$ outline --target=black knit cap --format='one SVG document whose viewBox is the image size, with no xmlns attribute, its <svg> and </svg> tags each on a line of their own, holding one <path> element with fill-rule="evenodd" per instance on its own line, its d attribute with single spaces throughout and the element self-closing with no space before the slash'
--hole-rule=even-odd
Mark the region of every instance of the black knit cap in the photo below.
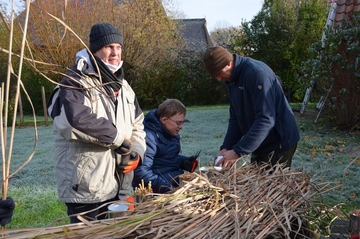
<svg viewBox="0 0 360 239">
<path fill-rule="evenodd" d="M 112 25 L 108 23 L 98 23 L 94 25 L 93 25 L 90 32 L 90 51 L 93 53 L 97 52 L 100 49 L 105 46 L 109 44 L 115 43 L 119 43 L 123 48 L 123 38 L 120 32 Z"/>
</svg>

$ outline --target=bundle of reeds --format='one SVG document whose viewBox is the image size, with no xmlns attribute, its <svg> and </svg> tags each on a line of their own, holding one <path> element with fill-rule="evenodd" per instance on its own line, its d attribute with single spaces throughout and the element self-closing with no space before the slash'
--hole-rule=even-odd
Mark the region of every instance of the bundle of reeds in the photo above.
<svg viewBox="0 0 360 239">
<path fill-rule="evenodd" d="M 225 171 L 209 171 L 183 175 L 181 187 L 169 194 L 150 194 L 143 197 L 143 201 L 136 205 L 134 211 L 129 211 L 124 216 L 98 221 L 88 221 L 84 223 L 74 224 L 58 227 L 12 230 L 2 231 L 8 235 L 12 234 L 12 238 L 175 238 L 242 238 L 246 239 L 259 238 L 310 238 L 302 216 L 304 212 L 312 210 L 311 198 L 321 193 L 323 189 L 314 184 L 311 180 L 311 176 L 299 169 L 295 170 L 278 166 L 271 168 L 245 164 L 240 167 Z"/>
</svg>

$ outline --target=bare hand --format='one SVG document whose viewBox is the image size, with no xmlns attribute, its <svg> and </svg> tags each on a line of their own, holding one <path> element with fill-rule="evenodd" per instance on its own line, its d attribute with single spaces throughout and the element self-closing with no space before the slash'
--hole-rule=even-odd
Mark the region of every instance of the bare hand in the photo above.
<svg viewBox="0 0 360 239">
<path fill-rule="evenodd" d="M 224 148 L 220 151 L 219 152 L 215 157 L 222 156 L 227 152 L 227 149 Z"/>
<path fill-rule="evenodd" d="M 218 164 L 222 164 L 222 167 L 225 168 L 229 168 L 238 160 L 240 156 L 233 150 L 228 150 L 222 155 L 223 157 L 218 163 Z"/>
</svg>

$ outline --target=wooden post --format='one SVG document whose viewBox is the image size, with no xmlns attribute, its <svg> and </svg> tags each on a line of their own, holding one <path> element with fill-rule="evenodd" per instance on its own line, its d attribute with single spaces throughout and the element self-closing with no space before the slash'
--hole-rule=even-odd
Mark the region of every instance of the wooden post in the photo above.
<svg viewBox="0 0 360 239">
<path fill-rule="evenodd" d="M 23 126 L 24 124 L 24 119 L 23 108 L 21 94 L 20 92 L 19 97 L 18 106 L 19 110 L 18 108 L 19 112 L 19 117 L 20 121 L 19 122 L 19 126 Z"/>
<path fill-rule="evenodd" d="M 43 86 L 41 88 L 42 94 L 43 108 L 44 112 L 45 124 L 47 126 L 49 125 L 48 120 L 47 108 L 47 104 L 45 94 L 45 90 Z"/>
</svg>

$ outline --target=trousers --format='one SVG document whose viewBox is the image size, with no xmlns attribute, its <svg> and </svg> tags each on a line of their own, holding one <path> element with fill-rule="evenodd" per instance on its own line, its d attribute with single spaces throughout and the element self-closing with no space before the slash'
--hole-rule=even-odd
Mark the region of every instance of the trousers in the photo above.
<svg viewBox="0 0 360 239">
<path fill-rule="evenodd" d="M 117 196 L 113 199 L 112 199 L 102 202 L 89 204 L 79 203 L 66 203 L 68 216 L 71 216 L 70 219 L 70 223 L 76 223 L 81 222 L 77 217 L 73 216 L 70 215 L 86 212 L 88 213 L 85 214 L 80 215 L 82 216 L 88 220 L 99 220 L 106 219 L 107 217 L 107 213 L 106 213 L 108 210 L 107 206 L 100 207 L 104 204 L 113 201 L 119 200 L 118 196 Z"/>
<path fill-rule="evenodd" d="M 250 158 L 251 163 L 256 163 L 259 165 L 263 163 L 268 163 L 272 166 L 273 166 L 278 163 L 283 165 L 284 163 L 285 167 L 291 167 L 292 159 L 297 147 L 297 142 L 296 144 L 292 146 L 288 149 L 284 151 L 278 153 L 272 152 L 266 155 L 257 155 L 253 153 L 251 156 L 251 160 Z"/>
</svg>

